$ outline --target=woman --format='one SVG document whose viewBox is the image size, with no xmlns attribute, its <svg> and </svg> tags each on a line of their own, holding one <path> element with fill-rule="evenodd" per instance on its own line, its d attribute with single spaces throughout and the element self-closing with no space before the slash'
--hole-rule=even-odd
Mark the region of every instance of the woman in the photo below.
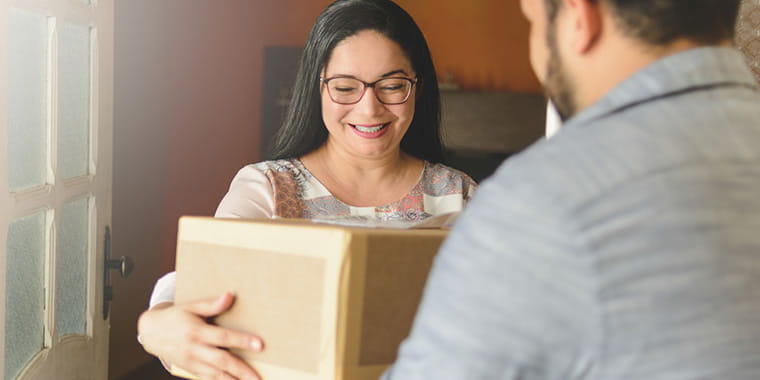
<svg viewBox="0 0 760 380">
<path fill-rule="evenodd" d="M 415 220 L 438 214 L 461 210 L 477 186 L 469 176 L 441 164 L 442 152 L 440 137 L 440 102 L 435 70 L 423 35 L 410 16 L 390 0 L 338 0 L 323 11 L 313 26 L 302 57 L 288 114 L 275 142 L 274 160 L 246 166 L 238 172 L 215 214 L 220 217 L 287 217 L 310 218 L 357 215 L 372 216 L 382 220 Z M 231 306 L 234 297 L 226 293 L 217 299 L 173 306 L 174 277 L 170 274 L 159 280 L 151 300 L 151 308 L 141 316 L 138 325 L 140 339 L 147 351 L 201 377 L 255 378 L 255 371 L 223 348 L 233 347 L 256 350 L 264 348 L 262 340 L 250 334 L 226 330 L 206 323 L 205 319 L 220 314 Z"/>
</svg>

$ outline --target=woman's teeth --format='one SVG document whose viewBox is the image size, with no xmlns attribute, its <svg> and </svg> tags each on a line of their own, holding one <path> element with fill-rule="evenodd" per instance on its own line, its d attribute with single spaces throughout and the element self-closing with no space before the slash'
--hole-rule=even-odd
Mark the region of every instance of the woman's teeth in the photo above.
<svg viewBox="0 0 760 380">
<path fill-rule="evenodd" d="M 384 128 L 388 124 L 384 124 L 376 126 L 370 127 L 355 125 L 354 126 L 355 128 L 361 132 L 368 133 L 373 133 L 379 131 Z"/>
</svg>

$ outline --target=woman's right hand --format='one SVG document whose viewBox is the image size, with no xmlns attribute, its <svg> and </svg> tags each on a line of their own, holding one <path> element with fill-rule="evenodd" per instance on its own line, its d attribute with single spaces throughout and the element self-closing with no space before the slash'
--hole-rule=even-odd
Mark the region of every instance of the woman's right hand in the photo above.
<svg viewBox="0 0 760 380">
<path fill-rule="evenodd" d="M 230 308 L 234 301 L 234 296 L 227 292 L 220 297 L 178 305 L 170 303 L 161 303 L 142 313 L 138 321 L 138 333 L 141 343 L 146 351 L 160 358 L 165 366 L 169 367 L 169 363 L 203 379 L 247 380 L 260 378 L 251 366 L 227 350 L 229 348 L 239 348 L 258 352 L 263 349 L 263 341 L 255 335 L 211 325 L 206 322 L 207 318 L 217 316 Z"/>
</svg>

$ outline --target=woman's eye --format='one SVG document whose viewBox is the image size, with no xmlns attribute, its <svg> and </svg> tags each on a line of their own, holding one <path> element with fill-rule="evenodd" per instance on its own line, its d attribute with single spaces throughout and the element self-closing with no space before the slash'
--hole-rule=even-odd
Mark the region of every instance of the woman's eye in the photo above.
<svg viewBox="0 0 760 380">
<path fill-rule="evenodd" d="M 383 86 L 381 89 L 384 91 L 398 91 L 402 89 L 403 87 L 403 85 L 386 85 L 388 86 Z"/>
<path fill-rule="evenodd" d="M 356 88 L 354 87 L 336 87 L 333 89 L 339 92 L 351 92 L 356 91 Z"/>
</svg>

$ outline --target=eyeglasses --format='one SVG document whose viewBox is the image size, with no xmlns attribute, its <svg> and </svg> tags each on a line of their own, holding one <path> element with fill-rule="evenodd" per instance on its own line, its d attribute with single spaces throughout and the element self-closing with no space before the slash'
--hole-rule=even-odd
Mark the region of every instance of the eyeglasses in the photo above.
<svg viewBox="0 0 760 380">
<path fill-rule="evenodd" d="M 410 97 L 412 89 L 417 82 L 417 78 L 394 77 L 384 78 L 371 83 L 364 82 L 358 79 L 349 77 L 333 77 L 331 78 L 321 78 L 319 80 L 327 86 L 328 93 L 332 101 L 338 104 L 347 105 L 358 103 L 362 98 L 368 87 L 373 88 L 376 97 L 380 103 L 387 105 L 396 105 L 405 103 Z"/>
</svg>

